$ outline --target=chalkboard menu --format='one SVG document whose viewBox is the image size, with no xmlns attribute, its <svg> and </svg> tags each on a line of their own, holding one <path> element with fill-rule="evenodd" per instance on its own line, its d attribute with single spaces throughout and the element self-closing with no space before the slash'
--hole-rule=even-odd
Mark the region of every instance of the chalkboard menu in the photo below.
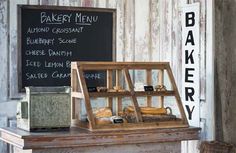
<svg viewBox="0 0 236 153">
<path fill-rule="evenodd" d="M 82 8 L 75 7 L 45 6 L 19 5 L 18 8 L 18 24 L 19 34 L 18 32 L 19 52 L 19 70 L 21 73 L 19 80 L 20 89 L 22 89 L 26 86 L 66 86 L 70 85 L 70 65 L 71 61 L 113 61 L 115 54 L 115 24 L 116 14 L 114 9 Z M 98 84 L 105 84 L 106 72 L 89 72 L 84 75 L 89 86 L 98 86 Z"/>
</svg>

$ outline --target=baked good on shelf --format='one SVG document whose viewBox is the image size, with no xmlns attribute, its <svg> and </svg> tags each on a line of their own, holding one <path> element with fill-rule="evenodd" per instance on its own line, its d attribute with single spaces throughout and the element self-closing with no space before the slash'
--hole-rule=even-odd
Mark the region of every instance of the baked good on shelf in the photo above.
<svg viewBox="0 0 236 153">
<path fill-rule="evenodd" d="M 110 117 L 95 117 L 95 121 L 97 125 L 103 125 L 112 124 L 112 120 L 111 122 Z"/>
<path fill-rule="evenodd" d="M 167 91 L 166 87 L 163 85 L 157 85 L 155 88 L 156 91 Z"/>
<path fill-rule="evenodd" d="M 149 107 L 140 107 L 141 114 L 157 115 L 165 115 L 167 114 L 167 110 L 164 108 Z M 130 113 L 134 112 L 134 108 L 133 106 L 129 106 L 125 108 L 126 113 L 127 112 L 132 112 Z"/>
<path fill-rule="evenodd" d="M 99 108 L 95 110 L 94 109 L 94 113 L 93 111 L 95 117 L 97 118 L 106 117 L 111 117 L 112 116 L 112 112 L 110 108 L 108 107 L 101 107 L 103 108 Z"/>
<path fill-rule="evenodd" d="M 97 87 L 97 91 L 100 92 L 107 92 L 109 90 L 105 87 Z"/>
</svg>

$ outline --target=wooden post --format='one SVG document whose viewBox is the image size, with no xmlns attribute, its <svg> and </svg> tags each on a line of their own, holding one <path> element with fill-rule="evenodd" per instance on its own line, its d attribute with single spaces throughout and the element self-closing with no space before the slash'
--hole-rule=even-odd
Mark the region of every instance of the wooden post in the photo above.
<svg viewBox="0 0 236 153">
<path fill-rule="evenodd" d="M 112 70 L 107 70 L 107 88 L 110 89 L 113 87 L 112 82 Z M 113 98 L 112 97 L 108 97 L 107 100 L 107 107 L 109 107 L 112 111 L 113 105 Z"/>
<path fill-rule="evenodd" d="M 159 72 L 158 79 L 158 85 L 164 85 L 164 70 L 163 69 L 159 70 L 158 74 Z M 164 96 L 160 96 L 159 95 L 158 100 L 160 103 L 160 107 L 163 108 L 164 108 Z"/>
<path fill-rule="evenodd" d="M 90 99 L 89 94 L 87 88 L 86 82 L 84 77 L 83 75 L 83 71 L 79 68 L 78 70 L 77 68 L 77 73 L 79 77 L 79 82 L 82 92 L 82 93 L 84 96 L 85 103 L 88 119 L 89 119 L 90 127 L 92 130 L 95 126 L 95 120 L 93 116 L 93 112 Z"/>
<path fill-rule="evenodd" d="M 117 117 L 119 114 L 118 114 L 121 110 L 122 112 L 122 97 L 117 97 L 116 100 L 116 113 Z M 120 83 L 121 74 L 121 70 L 116 70 L 116 86 L 120 86 L 121 82 Z"/>
<path fill-rule="evenodd" d="M 153 70 L 150 69 L 146 70 L 146 81 L 148 86 L 151 86 L 152 84 L 152 71 Z M 150 107 L 152 106 L 152 96 L 147 96 L 147 106 Z"/>
<path fill-rule="evenodd" d="M 75 125 L 79 122 L 78 121 L 79 116 L 76 116 L 76 114 L 78 110 L 76 103 L 76 98 L 72 96 L 71 97 L 71 126 L 77 126 Z M 72 68 L 71 69 L 71 93 L 79 91 L 78 90 L 78 76 L 76 72 L 77 67 L 76 69 Z M 75 63 L 71 63 L 74 64 L 76 66 L 78 65 Z"/>
<path fill-rule="evenodd" d="M 125 74 L 126 81 L 128 85 L 130 91 L 133 104 L 136 117 L 137 122 L 142 122 L 142 118 L 140 109 L 138 103 L 136 96 L 135 97 L 134 87 L 132 83 L 131 78 L 129 74 L 129 72 L 127 68 L 122 69 L 124 70 Z"/>
<path fill-rule="evenodd" d="M 177 86 L 175 82 L 174 77 L 169 64 L 168 64 L 166 68 L 170 81 L 172 85 L 173 90 L 175 95 L 176 100 L 181 116 L 181 117 L 183 121 L 183 123 L 188 125 L 188 123 L 184 110 L 183 105 L 182 105 L 180 96 L 178 90 Z"/>
</svg>

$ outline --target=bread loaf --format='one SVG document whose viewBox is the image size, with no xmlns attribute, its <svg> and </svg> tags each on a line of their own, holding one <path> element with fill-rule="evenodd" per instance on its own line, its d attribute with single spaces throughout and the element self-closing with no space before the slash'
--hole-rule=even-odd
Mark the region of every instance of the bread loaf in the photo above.
<svg viewBox="0 0 236 153">
<path fill-rule="evenodd" d="M 140 107 L 141 114 L 157 115 L 166 115 L 167 114 L 167 110 L 165 108 L 161 108 L 149 107 Z M 134 107 L 132 106 L 128 106 L 126 109 L 126 111 L 131 113 L 134 112 Z"/>
<path fill-rule="evenodd" d="M 95 118 L 95 121 L 97 125 L 102 125 L 111 124 L 112 122 L 110 119 L 110 117 L 98 117 L 100 118 Z"/>
<path fill-rule="evenodd" d="M 112 116 L 112 112 L 110 108 L 108 107 L 102 107 L 104 108 L 99 108 L 94 111 L 94 114 L 96 118 L 107 117 L 111 117 Z"/>
</svg>

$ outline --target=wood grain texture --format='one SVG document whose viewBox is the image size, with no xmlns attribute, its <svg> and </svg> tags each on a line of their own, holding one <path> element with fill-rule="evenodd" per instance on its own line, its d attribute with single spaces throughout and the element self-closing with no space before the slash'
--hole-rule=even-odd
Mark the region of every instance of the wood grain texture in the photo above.
<svg viewBox="0 0 236 153">
<path fill-rule="evenodd" d="M 134 57 L 135 55 L 135 61 L 149 61 L 149 42 L 150 38 L 149 27 L 149 0 L 141 0 L 137 3 L 136 1 L 135 6 L 135 45 L 135 52 Z"/>
<path fill-rule="evenodd" d="M 187 140 L 194 140 L 199 139 L 199 128 L 176 128 L 148 130 L 139 130 L 112 132 L 89 132 L 89 131 L 77 128 L 71 128 L 70 131 L 60 132 L 47 132 L 35 133 L 31 132 L 31 133 L 18 129 L 14 128 L 0 128 L 1 139 L 22 149 L 46 149 L 58 147 L 61 148 L 77 147 L 88 146 L 86 147 L 93 146 L 116 145 L 117 144 L 130 144 L 153 143 L 157 143 L 178 141 Z"/>
<path fill-rule="evenodd" d="M 40 0 L 40 5 L 57 5 L 58 4 L 58 0 Z M 59 0 L 59 1 L 60 1 L 61 0 Z"/>
<path fill-rule="evenodd" d="M 0 34 L 1 32 L 0 39 L 0 46 L 1 50 L 0 55 L 0 91 L 0 102 L 2 101 L 6 101 L 8 98 L 8 77 L 9 79 L 8 72 L 9 69 L 8 60 L 9 55 L 8 50 L 8 25 L 8 15 L 7 17 L 8 12 L 7 1 L 5 0 L 1 1 L 0 2 Z"/>
<path fill-rule="evenodd" d="M 22 97 L 22 94 L 18 92 L 19 83 L 18 81 L 19 77 L 19 73 L 21 76 L 21 72 L 19 70 L 19 65 L 18 63 L 20 59 L 19 58 L 18 46 L 19 44 L 17 42 L 18 37 L 17 16 L 18 12 L 17 11 L 17 5 L 20 4 L 27 4 L 27 0 L 20 0 L 22 1 L 16 0 L 11 0 L 9 4 L 10 9 L 9 26 L 10 24 L 9 31 L 9 36 L 10 42 L 9 46 L 10 60 L 10 80 L 9 84 L 10 84 L 9 88 L 10 92 L 10 97 L 8 98 L 17 98 Z"/>
<path fill-rule="evenodd" d="M 85 147 L 75 148 L 53 149 L 49 149 L 31 150 L 22 150 L 15 147 L 15 153 L 96 153 L 121 153 L 159 153 L 157 152 L 166 153 L 180 153 L 181 151 L 181 146 L 180 142 L 169 142 L 165 143 L 151 143 L 139 144 L 119 145 L 99 146 Z"/>
<path fill-rule="evenodd" d="M 206 10 L 207 0 L 150 0 L 146 1 L 124 0 L 2 0 L 1 3 L 4 3 L 5 7 L 10 9 L 9 13 L 2 9 L 0 10 L 4 11 L 0 19 L 6 21 L 3 26 L 7 25 L 9 28 L 3 28 L 4 32 L 0 34 L 1 40 L 0 45 L 2 51 L 0 57 L 1 68 L 0 71 L 4 71 L 3 75 L 0 76 L 2 82 L 0 83 L 1 91 L 0 95 L 5 101 L 11 98 L 18 98 L 22 96 L 18 92 L 18 77 L 20 72 L 17 69 L 17 62 L 18 58 L 17 51 L 17 20 L 16 4 L 33 4 L 56 5 L 83 6 L 94 7 L 98 6 L 101 7 L 109 7 L 117 9 L 117 17 L 116 44 L 117 48 L 116 57 L 117 61 L 133 61 L 137 59 L 144 61 L 161 61 L 166 60 L 170 61 L 178 88 L 181 84 L 181 66 L 182 61 L 181 56 L 181 30 L 180 17 L 181 13 L 180 9 L 183 5 L 188 3 L 199 2 L 201 6 L 201 32 L 200 37 L 201 53 L 200 57 L 201 59 L 200 76 L 201 88 L 200 92 L 202 100 L 204 100 L 206 93 L 206 65 L 204 64 L 206 61 L 206 50 L 205 46 L 209 43 L 206 39 L 206 28 L 203 27 L 208 23 L 206 16 L 209 11 Z M 143 45 L 138 42 L 144 43 L 146 45 L 144 50 L 147 55 L 143 56 L 137 53 L 143 51 L 138 51 Z M 142 25 L 142 21 L 137 14 L 144 12 L 140 15 L 144 18 L 145 29 L 138 30 Z M 8 89 L 10 92 L 10 96 L 6 96 Z M 206 110 L 212 108 L 205 105 L 201 107 L 207 107 Z M 139 26 L 135 27 L 135 22 Z M 5 57 L 6 55 L 10 58 L 9 59 Z M 0 23 L 0 27 L 4 24 Z M 5 63 L 9 63 L 7 67 Z"/>
<path fill-rule="evenodd" d="M 7 153 L 8 151 L 7 143 L 3 141 L 2 142 L 0 137 L 0 153 Z M 5 116 L 0 115 L 0 127 L 6 127 L 8 123 L 8 118 Z M 1 138 L 1 133 L 0 136 Z M 1 3 L 0 5 L 1 7 Z"/>
</svg>

